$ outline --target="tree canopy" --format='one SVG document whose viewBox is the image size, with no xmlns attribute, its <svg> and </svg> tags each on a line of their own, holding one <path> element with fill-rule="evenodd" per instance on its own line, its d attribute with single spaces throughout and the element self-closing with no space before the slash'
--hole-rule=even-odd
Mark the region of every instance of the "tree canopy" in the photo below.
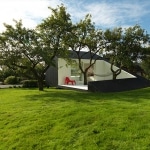
<svg viewBox="0 0 150 150">
<path fill-rule="evenodd" d="M 123 67 L 129 68 L 134 65 L 133 64 L 133 63 L 139 61 L 144 57 L 144 47 L 149 41 L 149 35 L 145 32 L 146 31 L 139 26 L 140 25 L 136 25 L 132 27 L 130 27 L 124 30 L 124 29 L 120 27 L 112 30 L 109 29 L 105 31 L 106 49 L 106 57 L 109 58 L 109 59 L 111 63 L 111 70 L 113 74 L 113 79 L 117 79 L 115 78 L 120 74 Z M 115 64 L 118 68 L 119 69 L 114 69 L 113 67 Z"/>
<path fill-rule="evenodd" d="M 96 29 L 94 23 L 92 23 L 91 16 L 89 14 L 85 16 L 85 18 L 73 26 L 72 31 L 70 36 L 70 40 L 67 43 L 71 50 L 75 52 L 78 58 L 78 62 L 79 68 L 84 76 L 84 83 L 86 86 L 87 82 L 87 73 L 90 67 L 92 67 L 95 63 L 98 58 L 95 57 L 96 55 L 102 53 L 103 50 L 105 45 L 104 43 L 103 36 L 103 31 L 99 29 Z M 89 60 L 89 64 L 85 69 L 82 64 L 82 60 L 85 54 L 86 56 L 87 54 L 90 56 Z M 81 51 L 84 51 L 84 54 L 83 52 L 81 56 Z"/>
<path fill-rule="evenodd" d="M 120 74 L 123 67 L 129 67 L 135 62 L 140 60 L 144 58 L 145 54 L 145 46 L 149 41 L 149 35 L 138 25 L 124 29 L 120 27 L 112 29 L 103 30 L 96 28 L 94 23 L 92 22 L 91 15 L 86 15 L 84 19 L 76 23 L 72 23 L 70 14 L 66 12 L 66 8 L 62 5 L 54 9 L 54 8 L 49 7 L 52 13 L 49 17 L 43 19 L 41 23 L 39 23 L 35 29 L 30 29 L 24 27 L 21 20 L 18 21 L 14 20 L 15 26 L 10 25 L 5 23 L 4 25 L 6 29 L 4 32 L 0 33 L 0 64 L 6 66 L 11 69 L 20 71 L 27 75 L 32 74 L 38 80 L 39 90 L 43 90 L 43 81 L 45 78 L 45 74 L 48 68 L 56 65 L 55 58 L 57 57 L 61 57 L 68 60 L 69 48 L 77 54 L 78 60 L 79 68 L 84 76 L 84 84 L 87 84 L 87 73 L 89 69 L 93 66 L 98 58 L 96 55 L 105 54 L 105 57 L 109 58 L 111 64 L 110 68 L 113 74 L 113 80 Z M 82 65 L 82 58 L 88 53 L 90 57 L 89 64 L 85 69 Z M 83 50 L 87 51 L 82 55 L 79 54 Z M 118 69 L 114 69 L 114 65 L 118 66 Z"/>
<path fill-rule="evenodd" d="M 39 89 L 39 90 L 43 90 L 43 81 L 45 78 L 45 73 L 50 66 L 55 65 L 55 57 L 59 56 L 63 56 L 67 54 L 66 52 L 67 48 L 65 46 L 64 42 L 66 39 L 66 33 L 67 35 L 69 31 L 70 33 L 70 28 L 72 25 L 70 17 L 70 15 L 66 13 L 66 8 L 62 5 L 55 9 L 50 8 L 52 11 L 52 15 L 49 17 L 45 19 L 34 29 L 28 29 L 24 27 L 23 27 L 21 19 L 20 21 L 15 21 L 15 28 L 11 25 L 5 24 L 6 29 L 0 36 L 0 44 L 1 50 L 0 57 L 3 65 L 7 65 L 8 67 L 19 68 L 26 70 L 27 73 L 32 73 L 38 81 Z"/>
</svg>

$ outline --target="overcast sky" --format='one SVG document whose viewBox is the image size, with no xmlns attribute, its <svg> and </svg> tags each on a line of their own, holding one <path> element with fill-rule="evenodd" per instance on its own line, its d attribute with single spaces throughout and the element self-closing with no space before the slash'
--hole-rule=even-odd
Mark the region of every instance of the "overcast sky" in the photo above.
<svg viewBox="0 0 150 150">
<path fill-rule="evenodd" d="M 24 26 L 29 27 L 35 27 L 39 22 L 40 24 L 41 20 L 49 16 L 50 15 L 50 11 L 48 8 L 48 6 L 55 8 L 62 3 L 64 4 L 64 5 L 67 9 L 67 11 L 71 16 L 73 22 L 76 22 L 84 18 L 85 15 L 89 13 L 92 15 L 92 21 L 95 22 L 96 26 L 103 29 L 117 27 L 121 26 L 123 27 L 127 27 L 132 26 L 136 24 L 138 24 L 150 34 L 150 0 L 0 0 L 0 32 L 5 29 L 4 28 L 3 23 L 6 22 L 4 23 L 12 24 L 13 19 L 17 20 L 22 19 L 23 23 Z"/>
</svg>

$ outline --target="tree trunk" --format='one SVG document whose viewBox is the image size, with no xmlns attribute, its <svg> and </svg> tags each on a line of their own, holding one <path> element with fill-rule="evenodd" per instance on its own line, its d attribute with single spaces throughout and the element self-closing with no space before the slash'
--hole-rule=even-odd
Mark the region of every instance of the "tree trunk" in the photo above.
<svg viewBox="0 0 150 150">
<path fill-rule="evenodd" d="M 85 72 L 83 73 L 84 77 L 84 85 L 87 85 L 87 73 Z"/>
<path fill-rule="evenodd" d="M 38 85 L 39 91 L 43 91 L 44 90 L 43 85 L 43 79 L 38 79 Z"/>
<path fill-rule="evenodd" d="M 113 72 L 113 80 L 116 80 L 117 76 L 116 72 Z"/>
<path fill-rule="evenodd" d="M 113 74 L 113 80 L 116 80 L 118 75 L 121 73 L 121 66 L 119 69 L 115 70 L 113 68 L 113 62 L 111 65 L 111 70 Z"/>
</svg>

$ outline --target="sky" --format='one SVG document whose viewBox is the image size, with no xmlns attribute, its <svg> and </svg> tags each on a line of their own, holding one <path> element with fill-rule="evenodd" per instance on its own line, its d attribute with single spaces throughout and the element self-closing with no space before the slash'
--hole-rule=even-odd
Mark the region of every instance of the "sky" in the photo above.
<svg viewBox="0 0 150 150">
<path fill-rule="evenodd" d="M 0 32 L 4 31 L 5 29 L 3 23 L 12 24 L 14 24 L 13 19 L 18 20 L 22 20 L 24 26 L 30 28 L 34 28 L 38 24 L 42 22 L 42 18 L 43 20 L 52 14 L 48 8 L 49 6 L 55 8 L 59 5 L 63 4 L 66 8 L 67 13 L 69 13 L 73 22 L 78 22 L 85 17 L 86 14 L 91 14 L 92 16 L 92 22 L 95 22 L 95 24 L 98 28 L 103 29 L 118 27 L 128 28 L 129 27 L 138 24 L 150 34 L 150 0 L 1 0 L 0 3 Z"/>
</svg>

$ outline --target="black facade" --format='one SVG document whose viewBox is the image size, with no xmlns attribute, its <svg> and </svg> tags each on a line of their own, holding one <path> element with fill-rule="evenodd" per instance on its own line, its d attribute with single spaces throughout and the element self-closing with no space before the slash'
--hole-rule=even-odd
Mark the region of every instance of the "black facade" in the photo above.
<svg viewBox="0 0 150 150">
<path fill-rule="evenodd" d="M 58 84 L 58 59 L 55 59 L 56 63 L 56 66 L 50 66 L 48 70 L 47 69 L 45 77 L 46 85 L 46 86 L 51 87 L 59 85 Z"/>
<path fill-rule="evenodd" d="M 111 80 L 99 81 L 89 82 L 88 85 L 88 90 L 92 92 L 117 92 L 126 91 L 138 89 L 143 88 L 150 87 L 150 80 L 144 79 L 146 78 L 138 77 L 136 78 L 131 78 L 121 79 Z"/>
</svg>

